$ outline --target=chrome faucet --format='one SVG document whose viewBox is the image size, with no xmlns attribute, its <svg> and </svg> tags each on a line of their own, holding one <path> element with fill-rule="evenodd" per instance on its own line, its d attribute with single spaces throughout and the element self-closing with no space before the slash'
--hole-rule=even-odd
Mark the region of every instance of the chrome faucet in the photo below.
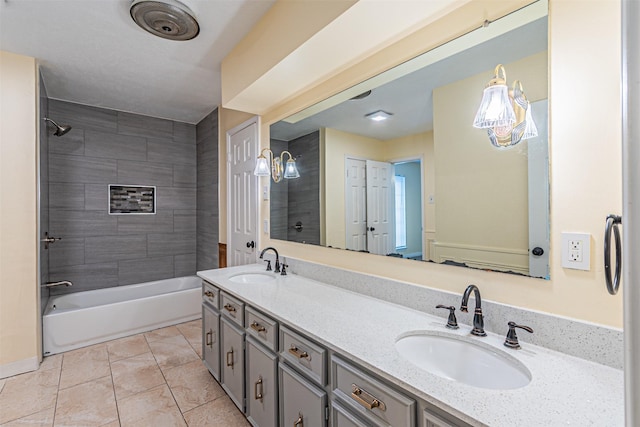
<svg viewBox="0 0 640 427">
<path fill-rule="evenodd" d="M 480 292 L 477 286 L 471 283 L 464 292 L 462 299 L 460 310 L 463 312 L 468 312 L 467 306 L 469 297 L 472 290 L 474 291 L 474 296 L 476 305 L 474 313 L 473 322 L 473 328 L 470 334 L 477 336 L 485 336 L 487 335 L 484 329 L 484 323 L 481 305 L 481 299 Z"/>
<path fill-rule="evenodd" d="M 72 282 L 71 281 L 63 280 L 64 281 L 52 282 L 46 282 L 45 285 L 47 288 L 52 287 L 58 286 L 62 286 L 62 285 L 67 287 L 72 286 Z"/>
<path fill-rule="evenodd" d="M 275 267 L 274 272 L 279 274 L 280 270 L 279 255 L 277 250 L 273 247 L 268 247 L 264 249 L 263 249 L 260 254 L 258 258 L 263 259 L 264 254 L 269 250 L 273 250 L 273 253 L 274 251 L 276 257 L 275 262 Z M 266 270 L 269 270 L 270 262 Z"/>
</svg>

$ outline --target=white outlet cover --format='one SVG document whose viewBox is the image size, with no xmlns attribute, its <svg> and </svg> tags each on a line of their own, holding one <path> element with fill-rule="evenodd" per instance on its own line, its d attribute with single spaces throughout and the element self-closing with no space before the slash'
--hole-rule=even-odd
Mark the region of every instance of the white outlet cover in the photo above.
<svg viewBox="0 0 640 427">
<path fill-rule="evenodd" d="M 587 233 L 580 233 L 562 232 L 562 267 L 564 268 L 590 271 L 590 251 L 591 235 Z M 575 250 L 580 250 L 580 256 L 577 256 L 578 260 L 575 260 Z M 579 249 L 575 249 L 577 245 Z"/>
</svg>

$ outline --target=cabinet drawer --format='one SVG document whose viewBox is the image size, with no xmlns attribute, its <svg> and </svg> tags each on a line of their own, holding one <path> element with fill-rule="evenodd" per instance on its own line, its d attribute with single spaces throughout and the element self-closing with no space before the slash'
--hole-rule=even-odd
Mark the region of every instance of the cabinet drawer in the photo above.
<svg viewBox="0 0 640 427">
<path fill-rule="evenodd" d="M 267 316 L 260 313 L 250 307 L 246 307 L 245 312 L 245 321 L 247 333 L 257 339 L 257 341 L 261 343 L 274 352 L 278 351 L 277 346 L 278 326 L 277 322 Z"/>
<path fill-rule="evenodd" d="M 202 295 L 203 301 L 206 301 L 210 305 L 217 310 L 219 310 L 219 290 L 215 287 L 209 283 L 203 280 L 202 285 Z"/>
<path fill-rule="evenodd" d="M 279 381 L 280 389 L 279 393 L 280 409 L 280 426 L 311 427 L 325 427 L 327 424 L 328 413 L 327 402 L 327 397 L 325 391 L 314 385 L 285 364 L 280 361 L 279 368 Z"/>
<path fill-rule="evenodd" d="M 331 417 L 331 427 L 360 427 L 367 426 L 376 427 L 385 425 L 375 422 L 364 422 L 358 417 L 352 413 L 338 402 L 332 402 Z"/>
<path fill-rule="evenodd" d="M 231 320 L 236 324 L 244 328 L 244 303 L 237 299 L 229 295 L 224 292 L 220 292 L 220 304 L 221 302 L 220 310 L 223 315 Z"/>
<path fill-rule="evenodd" d="M 326 350 L 316 344 L 287 328 L 283 326 L 280 329 L 280 355 L 294 366 L 298 368 L 312 379 L 322 385 L 326 385 Z"/>
<path fill-rule="evenodd" d="M 415 401 L 397 392 L 390 387 L 337 357 L 333 357 L 331 366 L 332 380 L 332 387 L 334 395 L 341 399 L 356 412 L 362 414 L 368 419 L 379 422 L 379 425 L 398 427 L 413 427 L 415 423 Z"/>
</svg>

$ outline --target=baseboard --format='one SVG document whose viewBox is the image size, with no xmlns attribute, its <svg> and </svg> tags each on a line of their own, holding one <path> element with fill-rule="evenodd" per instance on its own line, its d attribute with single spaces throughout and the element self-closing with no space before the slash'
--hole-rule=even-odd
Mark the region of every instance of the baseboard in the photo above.
<svg viewBox="0 0 640 427">
<path fill-rule="evenodd" d="M 39 361 L 37 356 L 34 357 L 17 361 L 2 365 L 0 365 L 0 379 L 9 377 L 28 372 L 37 370 L 39 366 Z"/>
</svg>

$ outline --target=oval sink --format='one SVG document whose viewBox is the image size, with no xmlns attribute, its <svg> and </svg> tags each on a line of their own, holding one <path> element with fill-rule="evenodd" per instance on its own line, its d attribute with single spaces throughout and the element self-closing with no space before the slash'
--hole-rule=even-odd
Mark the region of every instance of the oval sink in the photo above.
<svg viewBox="0 0 640 427">
<path fill-rule="evenodd" d="M 526 386 L 531 380 L 531 375 L 527 368 L 518 361 L 505 353 L 495 349 L 482 346 L 462 338 L 424 333 L 419 333 L 402 337 L 397 340 L 395 345 L 400 355 L 418 367 L 435 375 L 472 386 L 489 389 L 513 389 Z"/>
<path fill-rule="evenodd" d="M 242 273 L 229 277 L 230 281 L 238 283 L 262 283 L 269 282 L 275 280 L 275 276 L 270 274 L 260 273 Z"/>
</svg>

